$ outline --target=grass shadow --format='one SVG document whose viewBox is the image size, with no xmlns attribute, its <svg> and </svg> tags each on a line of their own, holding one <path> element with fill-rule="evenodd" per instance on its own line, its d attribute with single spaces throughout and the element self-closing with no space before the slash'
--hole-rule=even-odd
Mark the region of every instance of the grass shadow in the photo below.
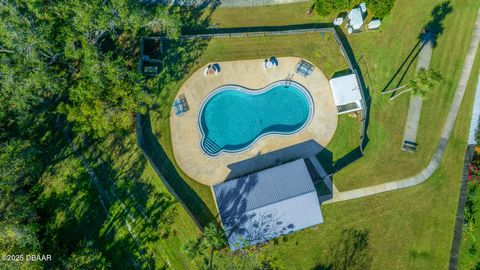
<svg viewBox="0 0 480 270">
<path fill-rule="evenodd" d="M 372 257 L 370 253 L 369 240 L 369 231 L 366 229 L 344 229 L 337 238 L 337 240 L 331 245 L 327 255 L 323 262 L 318 263 L 312 270 L 334 270 L 357 269 L 367 270 L 371 268 Z"/>
<path fill-rule="evenodd" d="M 114 269 L 158 268 L 165 264 L 151 248 L 159 239 L 168 237 L 177 212 L 175 201 L 165 193 L 158 193 L 152 184 L 141 180 L 146 164 L 146 159 L 131 156 L 132 150 L 136 150 L 136 145 L 117 138 L 113 141 L 89 142 L 80 143 L 73 155 L 60 153 L 59 163 L 52 167 L 46 182 L 40 186 L 38 203 L 42 220 L 47 229 L 41 232 L 42 238 L 45 239 L 46 249 L 58 259 L 52 262 L 52 267 L 67 262 L 72 253 L 76 252 L 82 241 L 91 241 Z M 128 167 L 127 171 L 119 171 L 123 166 Z M 112 151 L 101 151 L 107 148 Z M 116 160 L 126 160 L 126 162 L 120 162 Z"/>
<path fill-rule="evenodd" d="M 136 129 L 141 135 L 137 137 L 139 145 L 143 150 L 145 155 L 159 175 L 161 180 L 177 200 L 184 206 L 201 230 L 207 225 L 212 222 L 215 222 L 215 218 L 203 200 L 198 195 L 185 181 L 179 174 L 176 168 L 165 152 L 153 133 L 151 127 L 150 118 L 149 114 L 145 115 L 138 115 L 137 118 L 141 118 L 136 123 L 141 125 Z"/>
</svg>

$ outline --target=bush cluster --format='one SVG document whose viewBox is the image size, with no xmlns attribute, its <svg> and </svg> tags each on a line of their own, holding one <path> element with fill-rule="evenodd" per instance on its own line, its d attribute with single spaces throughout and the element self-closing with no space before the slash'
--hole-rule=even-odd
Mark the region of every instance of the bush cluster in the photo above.
<svg viewBox="0 0 480 270">
<path fill-rule="evenodd" d="M 334 0 L 314 0 L 315 9 L 318 14 L 323 16 L 331 14 L 333 12 L 338 12 L 350 9 L 362 2 L 365 2 L 369 11 L 373 13 L 375 18 L 383 18 L 389 14 L 394 4 L 395 0 Z"/>
</svg>

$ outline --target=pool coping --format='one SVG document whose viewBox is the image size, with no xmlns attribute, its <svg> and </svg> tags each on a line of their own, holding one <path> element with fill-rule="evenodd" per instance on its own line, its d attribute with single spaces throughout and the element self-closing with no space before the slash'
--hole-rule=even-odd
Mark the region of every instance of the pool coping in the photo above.
<svg viewBox="0 0 480 270">
<path fill-rule="evenodd" d="M 250 149 L 261 139 L 270 135 L 281 136 L 290 136 L 300 132 L 309 125 L 315 113 L 315 104 L 312 96 L 308 89 L 300 83 L 293 80 L 288 80 L 279 80 L 266 85 L 266 86 L 259 88 L 250 88 L 242 86 L 238 84 L 226 84 L 218 87 L 210 92 L 203 100 L 200 105 L 197 120 L 197 128 L 201 135 L 199 142 L 199 146 L 202 152 L 209 158 L 214 159 L 220 157 L 225 154 L 234 154 L 246 151 Z M 211 97 L 220 92 L 225 91 L 224 87 L 233 87 L 234 90 L 252 95 L 259 95 L 267 92 L 271 90 L 276 86 L 281 85 L 288 82 L 288 83 L 297 85 L 299 90 L 306 95 L 309 106 L 309 112 L 307 120 L 305 121 L 303 125 L 292 132 L 271 132 L 263 133 L 245 147 L 238 150 L 221 150 L 215 155 L 211 155 L 202 147 L 204 139 L 207 138 L 201 126 L 201 118 L 204 107 Z"/>
</svg>

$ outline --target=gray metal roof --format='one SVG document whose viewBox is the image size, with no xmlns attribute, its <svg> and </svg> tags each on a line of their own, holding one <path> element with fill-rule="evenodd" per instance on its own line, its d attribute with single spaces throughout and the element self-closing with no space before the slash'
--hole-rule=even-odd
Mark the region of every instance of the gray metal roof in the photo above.
<svg viewBox="0 0 480 270">
<path fill-rule="evenodd" d="M 234 250 L 247 244 L 251 245 L 263 242 L 281 235 L 315 225 L 323 222 L 317 194 L 304 160 L 301 159 L 249 175 L 231 180 L 214 186 L 213 188 L 219 212 L 230 246 Z"/>
</svg>

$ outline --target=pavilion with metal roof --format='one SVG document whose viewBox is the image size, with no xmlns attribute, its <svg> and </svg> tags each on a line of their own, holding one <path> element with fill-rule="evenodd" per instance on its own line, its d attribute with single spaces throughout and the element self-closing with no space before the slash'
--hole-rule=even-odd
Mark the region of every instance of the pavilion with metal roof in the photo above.
<svg viewBox="0 0 480 270">
<path fill-rule="evenodd" d="M 307 168 L 308 164 L 302 159 L 294 161 L 238 178 L 213 186 L 213 192 L 222 223 L 230 248 L 234 250 L 245 246 L 258 244 L 283 235 L 322 223 L 323 219 L 316 190 L 312 181 L 311 168 Z"/>
</svg>

